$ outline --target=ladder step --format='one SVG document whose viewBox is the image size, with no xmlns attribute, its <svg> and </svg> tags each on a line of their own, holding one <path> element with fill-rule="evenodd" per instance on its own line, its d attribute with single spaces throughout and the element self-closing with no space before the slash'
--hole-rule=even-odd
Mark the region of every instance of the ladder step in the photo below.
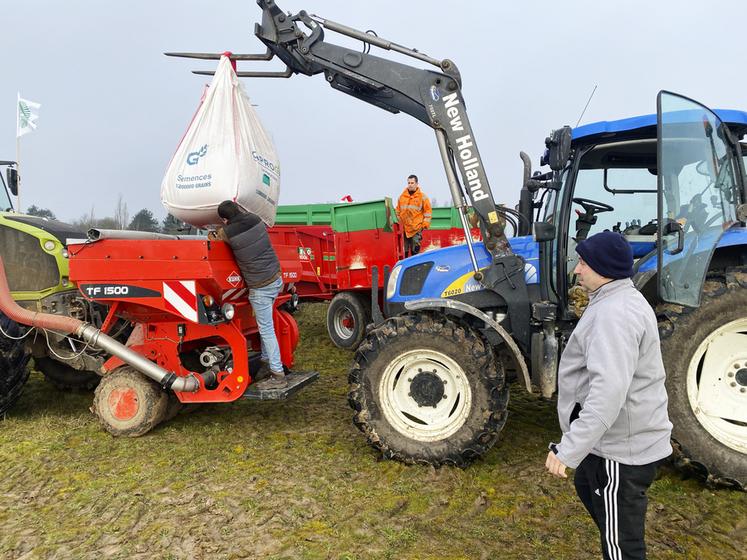
<svg viewBox="0 0 747 560">
<path fill-rule="evenodd" d="M 286 374 L 287 386 L 280 388 L 263 388 L 263 380 L 251 383 L 243 395 L 243 398 L 255 400 L 285 400 L 299 391 L 306 386 L 318 379 L 320 373 L 313 371 L 309 372 L 291 372 Z"/>
</svg>

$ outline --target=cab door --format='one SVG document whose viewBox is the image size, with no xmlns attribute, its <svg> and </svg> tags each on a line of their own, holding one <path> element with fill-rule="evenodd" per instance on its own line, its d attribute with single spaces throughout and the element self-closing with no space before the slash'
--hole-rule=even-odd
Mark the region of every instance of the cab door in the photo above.
<svg viewBox="0 0 747 560">
<path fill-rule="evenodd" d="M 741 185 L 741 177 L 736 159 L 735 142 L 727 127 L 715 113 L 700 103 L 668 91 L 661 91 L 657 96 L 658 230 L 658 279 L 659 295 L 663 301 L 690 306 L 698 306 L 706 273 L 714 251 L 723 232 L 737 221 L 736 213 Z"/>
</svg>

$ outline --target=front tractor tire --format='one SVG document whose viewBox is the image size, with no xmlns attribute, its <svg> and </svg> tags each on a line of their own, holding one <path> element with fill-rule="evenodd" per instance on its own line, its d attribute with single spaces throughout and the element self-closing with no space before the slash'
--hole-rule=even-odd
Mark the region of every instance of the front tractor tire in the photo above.
<svg viewBox="0 0 747 560">
<path fill-rule="evenodd" d="M 30 354 L 25 347 L 24 341 L 6 337 L 0 333 L 0 419 L 13 406 L 20 396 L 29 376 L 29 369 L 28 365 Z M 12 337 L 20 337 L 23 333 L 19 325 L 0 312 L 0 325 L 3 331 Z"/>
<path fill-rule="evenodd" d="M 337 347 L 346 350 L 355 350 L 359 345 L 364 337 L 367 324 L 372 321 L 371 304 L 363 294 L 352 292 L 339 292 L 331 301 L 328 308 L 326 317 L 327 329 L 331 340 Z"/>
<path fill-rule="evenodd" d="M 121 366 L 102 378 L 95 392 L 92 410 L 106 430 L 112 435 L 122 437 L 137 437 L 145 434 L 167 418 L 169 411 L 169 396 L 157 383 L 128 366 Z"/>
<path fill-rule="evenodd" d="M 669 399 L 669 415 L 674 427 L 672 436 L 676 445 L 676 457 L 680 463 L 693 464 L 712 482 L 730 484 L 747 490 L 747 274 L 743 271 L 729 277 L 729 282 L 724 278 L 710 278 L 705 285 L 701 306 L 695 309 L 664 305 L 659 308 L 659 325 L 663 359 L 667 375 L 666 385 Z"/>
<path fill-rule="evenodd" d="M 354 422 L 383 457 L 409 463 L 464 466 L 484 454 L 494 445 L 507 418 L 508 390 L 503 369 L 494 352 L 476 332 L 441 315 L 420 313 L 391 318 L 370 333 L 360 346 L 349 376 L 349 402 L 354 411 Z"/>
</svg>

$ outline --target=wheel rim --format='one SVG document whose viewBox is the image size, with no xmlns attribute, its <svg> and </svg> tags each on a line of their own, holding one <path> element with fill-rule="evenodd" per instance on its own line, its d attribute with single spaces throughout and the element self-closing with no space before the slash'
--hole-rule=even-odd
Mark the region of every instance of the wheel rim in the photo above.
<svg viewBox="0 0 747 560">
<path fill-rule="evenodd" d="M 741 319 L 721 326 L 704 339 L 697 349 L 690 362 L 687 375 L 687 392 L 690 406 L 697 419 L 707 432 L 721 443 L 743 454 L 747 454 L 747 319 Z"/>
<path fill-rule="evenodd" d="M 426 349 L 418 349 L 401 354 L 389 363 L 380 379 L 379 390 L 381 409 L 386 420 L 399 432 L 408 437 L 421 442 L 432 442 L 442 440 L 452 435 L 463 426 L 470 412 L 472 400 L 472 391 L 464 370 L 453 359 L 438 351 Z"/>
<path fill-rule="evenodd" d="M 334 328 L 337 335 L 342 339 L 348 339 L 353 337 L 356 324 L 355 318 L 351 310 L 346 307 L 340 307 L 335 313 L 333 319 Z"/>
<path fill-rule="evenodd" d="M 119 388 L 112 390 L 108 397 L 107 402 L 112 415 L 116 419 L 122 421 L 130 420 L 136 416 L 139 409 L 139 401 L 137 393 L 133 388 L 128 387 L 124 388 Z"/>
</svg>

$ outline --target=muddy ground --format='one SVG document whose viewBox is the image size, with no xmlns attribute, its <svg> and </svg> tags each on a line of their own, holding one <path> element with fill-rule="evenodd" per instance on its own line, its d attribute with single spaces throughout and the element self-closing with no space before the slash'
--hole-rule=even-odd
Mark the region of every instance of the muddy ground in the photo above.
<svg viewBox="0 0 747 560">
<path fill-rule="evenodd" d="M 307 306 L 298 316 L 303 338 L 297 357 L 298 368 L 320 370 L 322 379 L 289 401 L 206 406 L 193 413 L 183 414 L 140 439 L 114 439 L 102 430 L 88 409 L 92 395 L 59 393 L 35 373 L 23 397 L 0 427 L 0 558 L 269 559 L 583 559 L 599 557 L 598 534 L 574 494 L 571 482 L 552 479 L 542 471 L 547 443 L 559 434 L 553 404 L 534 400 L 514 386 L 508 421 L 499 444 L 482 460 L 466 469 L 413 467 L 379 459 L 352 424 L 346 397 L 346 374 L 351 355 L 335 349 L 327 339 L 323 321 L 324 305 Z M 742 559 L 747 549 L 747 494 L 709 488 L 666 467 L 651 489 L 647 530 L 650 559 Z"/>
</svg>

